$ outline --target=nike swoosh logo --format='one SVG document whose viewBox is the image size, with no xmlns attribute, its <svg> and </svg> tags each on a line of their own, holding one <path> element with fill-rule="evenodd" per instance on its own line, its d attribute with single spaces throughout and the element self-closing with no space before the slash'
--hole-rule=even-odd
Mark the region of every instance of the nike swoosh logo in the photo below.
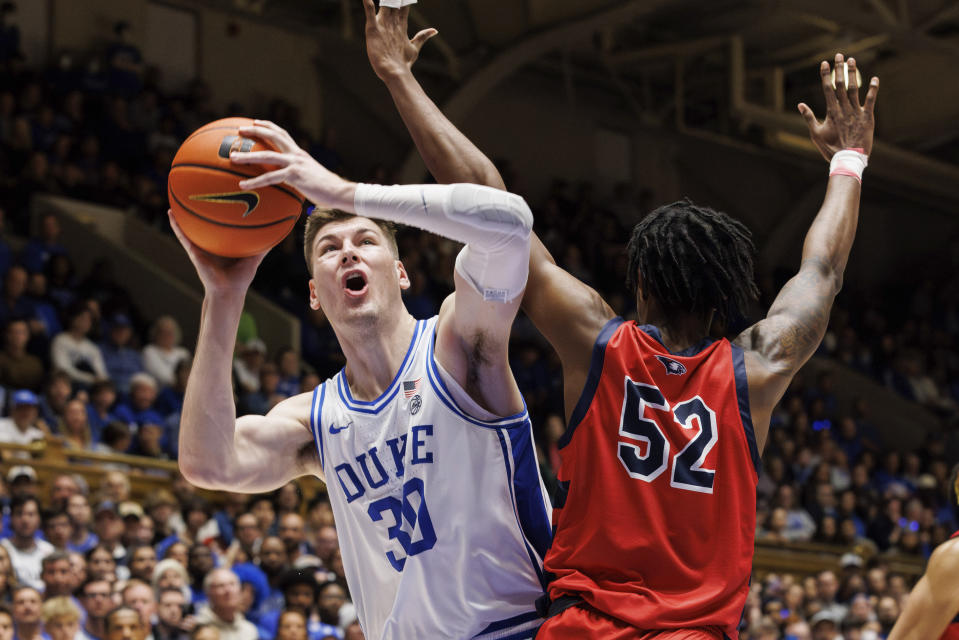
<svg viewBox="0 0 959 640">
<path fill-rule="evenodd" d="M 259 203 L 259 196 L 256 192 L 248 191 L 236 192 L 213 194 L 194 195 L 190 196 L 190 200 L 195 200 L 220 203 L 242 203 L 246 205 L 246 211 L 242 214 L 242 218 L 245 218 L 255 210 Z"/>
<path fill-rule="evenodd" d="M 349 428 L 353 423 L 351 422 L 342 427 L 336 427 L 332 422 L 329 428 L 329 434 L 334 435 Z"/>
</svg>

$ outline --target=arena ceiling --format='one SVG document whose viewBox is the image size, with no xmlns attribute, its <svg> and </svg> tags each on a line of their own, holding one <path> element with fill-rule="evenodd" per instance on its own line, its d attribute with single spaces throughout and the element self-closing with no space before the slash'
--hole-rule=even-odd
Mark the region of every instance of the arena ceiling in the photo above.
<svg viewBox="0 0 959 640">
<path fill-rule="evenodd" d="M 411 31 L 431 25 L 440 31 L 417 62 L 418 73 L 455 122 L 490 89 L 519 71 L 554 76 L 573 92 L 602 91 L 646 126 L 660 126 L 808 153 L 804 130 L 794 111 L 796 102 L 806 101 L 822 113 L 816 64 L 839 50 L 856 57 L 864 74 L 882 76 L 882 94 L 878 130 L 885 148 L 883 172 L 953 203 L 959 203 L 959 0 L 420 0 L 411 13 Z M 360 0 L 207 0 L 218 5 L 302 29 L 318 30 L 361 47 L 363 16 Z"/>
</svg>

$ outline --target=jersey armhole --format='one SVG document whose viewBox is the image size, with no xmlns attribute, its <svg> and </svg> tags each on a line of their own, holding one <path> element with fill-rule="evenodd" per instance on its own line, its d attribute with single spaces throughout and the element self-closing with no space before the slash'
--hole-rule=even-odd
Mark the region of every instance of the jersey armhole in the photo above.
<svg viewBox="0 0 959 640">
<path fill-rule="evenodd" d="M 599 384 L 603 370 L 606 347 L 610 339 L 625 321 L 622 317 L 617 316 L 609 320 L 603 327 L 597 337 L 593 347 L 590 366 L 584 387 L 570 418 L 566 431 L 557 443 L 558 448 L 562 449 L 569 443 L 577 426 L 584 418 L 591 404 Z"/>
<path fill-rule="evenodd" d="M 740 347 L 730 342 L 735 381 L 738 406 L 743 427 L 756 474 L 758 478 L 761 473 L 761 458 L 756 441 L 754 428 L 751 417 L 748 382 L 745 365 L 744 350 Z"/>
<path fill-rule="evenodd" d="M 326 383 L 324 382 L 317 386 L 313 392 L 310 416 L 310 426 L 313 433 L 316 446 L 319 457 L 321 470 L 325 469 L 325 454 L 322 436 L 322 408 L 325 397 Z"/>
</svg>

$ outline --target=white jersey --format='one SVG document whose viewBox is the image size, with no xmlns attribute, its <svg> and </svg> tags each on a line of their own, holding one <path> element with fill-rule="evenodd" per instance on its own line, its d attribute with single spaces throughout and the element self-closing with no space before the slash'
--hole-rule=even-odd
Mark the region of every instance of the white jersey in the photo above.
<svg viewBox="0 0 959 640">
<path fill-rule="evenodd" d="M 544 592 L 542 561 L 551 539 L 551 509 L 539 473 L 528 413 L 487 421 L 473 416 L 490 417 L 436 364 L 433 353 L 437 317 L 418 321 L 407 355 L 391 385 L 376 401 L 364 402 L 353 400 L 343 371 L 316 388 L 310 417 L 342 546 L 341 551 L 347 580 L 362 628 L 368 639 L 488 639 L 509 640 L 532 637 L 541 622 L 533 604 Z"/>
</svg>

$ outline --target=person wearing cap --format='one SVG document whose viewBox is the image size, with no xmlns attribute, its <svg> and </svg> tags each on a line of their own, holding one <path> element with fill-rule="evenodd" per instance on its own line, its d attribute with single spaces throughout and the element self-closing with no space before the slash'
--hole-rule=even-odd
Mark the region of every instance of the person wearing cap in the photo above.
<svg viewBox="0 0 959 640">
<path fill-rule="evenodd" d="M 319 593 L 319 585 L 316 580 L 314 569 L 288 569 L 280 576 L 278 585 L 283 594 L 284 604 L 283 609 L 294 609 L 300 611 L 306 616 L 309 640 L 318 640 L 328 635 L 333 635 L 338 638 L 342 638 L 342 632 L 335 626 L 321 622 L 317 607 L 317 600 Z M 278 623 L 281 613 L 281 609 L 274 609 L 260 616 L 258 627 L 259 636 L 261 640 L 272 640 L 276 635 Z"/>
<path fill-rule="evenodd" d="M 164 425 L 164 418 L 153 408 L 159 391 L 157 381 L 151 374 L 140 372 L 130 377 L 130 389 L 129 402 L 123 403 L 117 406 L 114 411 L 114 415 L 121 420 L 137 427 L 148 424 Z"/>
<path fill-rule="evenodd" d="M 19 583 L 43 591 L 43 582 L 41 578 L 42 568 L 42 558 L 54 551 L 53 545 L 43 539 L 38 539 L 36 535 L 40 527 L 40 509 L 38 500 L 32 496 L 15 496 L 10 502 L 10 524 L 12 536 L 0 542 L 6 548 Z"/>
<path fill-rule="evenodd" d="M 21 389 L 14 392 L 11 397 L 12 408 L 10 418 L 0 418 L 0 442 L 24 445 L 44 438 L 47 433 L 39 426 L 38 417 L 38 409 L 39 401 L 37 396 L 31 391 L 27 389 Z"/>
<path fill-rule="evenodd" d="M 812 640 L 837 640 L 839 627 L 842 617 L 830 610 L 825 609 L 816 613 L 810 620 L 810 624 L 812 632 Z"/>
<path fill-rule="evenodd" d="M 31 466 L 23 465 L 18 465 L 10 468 L 6 476 L 9 492 L 12 497 L 38 497 L 38 485 L 36 472 Z"/>
<path fill-rule="evenodd" d="M 93 319 L 90 311 L 84 302 L 77 302 L 71 309 L 66 330 L 54 337 L 51 343 L 50 352 L 53 368 L 66 372 L 72 382 L 85 388 L 99 380 L 109 378 L 99 347 L 87 337 L 92 327 Z"/>
<path fill-rule="evenodd" d="M 26 350 L 30 337 L 30 329 L 26 319 L 13 319 L 8 322 L 4 332 L 4 346 L 0 354 L 0 386 L 17 389 L 21 388 L 36 391 L 41 388 L 45 373 L 42 361 L 37 357 Z"/>
<path fill-rule="evenodd" d="M 143 362 L 139 350 L 134 347 L 132 342 L 134 334 L 131 320 L 127 315 L 120 313 L 113 316 L 109 322 L 109 331 L 106 339 L 100 345 L 104 363 L 110 379 L 113 380 L 121 394 L 128 394 L 130 387 L 130 380 L 133 375 L 143 370 Z"/>
</svg>

